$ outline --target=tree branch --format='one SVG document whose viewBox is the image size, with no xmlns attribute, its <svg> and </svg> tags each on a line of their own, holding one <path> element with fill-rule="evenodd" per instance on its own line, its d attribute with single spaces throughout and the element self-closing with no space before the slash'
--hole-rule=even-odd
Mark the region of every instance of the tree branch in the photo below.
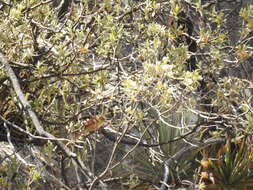
<svg viewBox="0 0 253 190">
<path fill-rule="evenodd" d="M 41 125 L 39 120 L 37 116 L 33 110 L 32 109 L 29 103 L 26 99 L 23 92 L 22 91 L 17 77 L 9 63 L 9 62 L 5 57 L 1 51 L 0 52 L 0 62 L 2 62 L 4 64 L 6 72 L 8 76 L 12 83 L 14 90 L 15 91 L 18 98 L 21 103 L 26 111 L 27 111 L 39 135 L 44 136 L 48 138 L 55 138 L 53 135 L 45 131 Z M 61 142 L 57 141 L 55 141 L 55 142 L 68 157 L 76 157 L 76 154 L 71 151 Z"/>
</svg>

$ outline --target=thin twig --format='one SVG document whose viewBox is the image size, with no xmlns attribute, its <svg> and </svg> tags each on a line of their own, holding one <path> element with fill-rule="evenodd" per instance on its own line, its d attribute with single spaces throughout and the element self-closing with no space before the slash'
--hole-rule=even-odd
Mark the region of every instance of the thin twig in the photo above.
<svg viewBox="0 0 253 190">
<path fill-rule="evenodd" d="M 9 61 L 4 57 L 3 53 L 0 52 L 0 62 L 2 62 L 4 64 L 6 72 L 12 83 L 14 89 L 19 100 L 23 106 L 23 107 L 28 113 L 35 127 L 37 132 L 42 136 L 46 136 L 44 137 L 55 139 L 55 137 L 51 134 L 45 131 L 41 125 L 39 120 L 28 101 L 26 99 L 23 92 L 22 91 L 17 77 L 9 63 Z M 69 157 L 76 157 L 76 154 L 74 153 L 61 142 L 57 141 L 54 142 L 63 150 L 63 152 Z"/>
<path fill-rule="evenodd" d="M 10 130 L 9 129 L 7 125 L 5 123 L 4 126 L 7 132 L 7 139 L 9 144 L 17 159 L 26 166 L 34 167 L 36 165 L 28 163 L 17 153 L 17 152 L 11 140 Z"/>
<path fill-rule="evenodd" d="M 64 138 L 49 138 L 41 136 L 37 136 L 30 133 L 31 132 L 26 131 L 20 127 L 16 125 L 15 124 L 10 122 L 1 116 L 0 115 L 0 119 L 5 123 L 11 126 L 12 127 L 25 135 L 27 135 L 34 139 L 46 140 L 57 141 L 61 141 L 72 142 L 71 140 Z"/>
<path fill-rule="evenodd" d="M 95 177 L 95 178 L 92 182 L 90 187 L 89 190 L 92 190 L 93 186 L 95 185 L 97 181 L 101 179 L 108 171 L 110 168 L 110 166 L 115 155 L 116 150 L 118 146 L 120 143 L 120 142 L 126 133 L 127 132 L 127 128 L 126 127 L 124 131 L 121 135 L 115 142 L 112 152 L 107 165 L 103 172 L 97 177 Z"/>
<path fill-rule="evenodd" d="M 86 71 L 78 73 L 72 73 L 54 74 L 43 76 L 42 77 L 29 80 L 25 80 L 22 82 L 36 82 L 36 81 L 50 78 L 57 77 L 72 76 L 88 75 L 91 74 L 101 71 L 105 70 L 110 69 L 110 66 L 108 65 L 105 66 L 91 71 Z"/>
<path fill-rule="evenodd" d="M 225 142 L 226 139 L 222 138 L 218 138 L 214 139 L 208 140 L 203 143 L 201 143 L 197 146 L 194 146 L 190 145 L 186 147 L 181 149 L 175 154 L 164 162 L 164 175 L 162 182 L 161 182 L 162 184 L 159 190 L 165 190 L 167 187 L 167 190 L 171 190 L 168 186 L 168 178 L 170 175 L 170 167 L 172 167 L 173 162 L 177 161 L 185 155 L 185 154 L 195 150 L 202 149 L 206 147 L 214 144 L 221 143 Z"/>
<path fill-rule="evenodd" d="M 6 72 L 12 83 L 15 92 L 24 109 L 27 111 L 35 127 L 35 128 L 39 135 L 54 139 L 56 138 L 51 134 L 45 131 L 40 122 L 37 116 L 33 110 L 29 103 L 26 99 L 23 92 L 22 92 L 18 79 L 8 61 L 0 50 L 0 61 L 4 64 Z M 90 179 L 94 176 L 93 175 L 85 166 L 85 165 L 82 160 L 80 160 L 75 153 L 70 150 L 69 148 L 65 146 L 65 144 L 56 140 L 55 143 L 63 152 L 65 155 L 71 158 L 79 165 L 81 170 L 85 173 L 87 178 Z"/>
</svg>

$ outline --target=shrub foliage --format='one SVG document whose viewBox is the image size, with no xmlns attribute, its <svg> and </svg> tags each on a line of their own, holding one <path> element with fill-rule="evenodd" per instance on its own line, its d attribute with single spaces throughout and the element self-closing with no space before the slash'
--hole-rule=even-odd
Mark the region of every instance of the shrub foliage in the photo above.
<svg viewBox="0 0 253 190">
<path fill-rule="evenodd" d="M 82 0 L 78 1 L 64 0 L 16 0 L 12 1 L 2 0 L 0 4 L 0 134 L 1 145 L 0 189 L 133 189 L 137 190 L 150 189 L 180 189 L 184 188 L 205 189 L 252 189 L 252 123 L 253 119 L 252 100 L 252 69 L 250 65 L 252 56 L 253 4 L 242 8 L 236 0 L 232 9 L 221 8 L 219 1 L 153 0 Z M 237 13 L 238 23 L 229 23 L 231 13 Z M 229 30 L 234 24 L 240 25 L 240 30 Z"/>
</svg>

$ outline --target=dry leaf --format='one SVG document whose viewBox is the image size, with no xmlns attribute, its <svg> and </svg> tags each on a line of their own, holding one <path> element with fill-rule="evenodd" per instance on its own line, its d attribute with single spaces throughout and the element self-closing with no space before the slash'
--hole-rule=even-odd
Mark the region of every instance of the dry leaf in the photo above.
<svg viewBox="0 0 253 190">
<path fill-rule="evenodd" d="M 93 118 L 85 122 L 84 127 L 84 132 L 86 133 L 98 130 L 100 128 L 104 125 L 106 118 L 104 116 L 100 115 L 101 116 L 96 116 Z"/>
<path fill-rule="evenodd" d="M 98 115 L 86 121 L 81 129 L 75 132 L 74 133 L 74 138 L 77 139 L 78 139 L 83 135 L 89 132 L 92 132 L 97 130 L 103 126 L 104 126 L 104 125 L 106 118 L 102 115 Z"/>
</svg>

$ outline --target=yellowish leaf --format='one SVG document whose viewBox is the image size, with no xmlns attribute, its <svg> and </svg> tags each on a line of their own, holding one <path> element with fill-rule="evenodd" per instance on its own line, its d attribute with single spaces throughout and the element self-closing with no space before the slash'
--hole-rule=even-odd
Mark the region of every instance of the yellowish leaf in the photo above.
<svg viewBox="0 0 253 190">
<path fill-rule="evenodd" d="M 249 57 L 249 55 L 248 51 L 243 50 L 241 51 L 237 51 L 237 56 L 241 59 L 245 59 Z"/>
<path fill-rule="evenodd" d="M 206 159 L 202 159 L 201 162 L 202 167 L 205 169 L 209 168 L 210 164 L 208 160 Z"/>
<path fill-rule="evenodd" d="M 201 172 L 201 179 L 209 179 L 209 175 L 208 172 Z"/>
<path fill-rule="evenodd" d="M 205 35 L 202 37 L 202 41 L 205 43 L 208 43 L 210 39 L 210 36 L 209 35 Z"/>
</svg>

